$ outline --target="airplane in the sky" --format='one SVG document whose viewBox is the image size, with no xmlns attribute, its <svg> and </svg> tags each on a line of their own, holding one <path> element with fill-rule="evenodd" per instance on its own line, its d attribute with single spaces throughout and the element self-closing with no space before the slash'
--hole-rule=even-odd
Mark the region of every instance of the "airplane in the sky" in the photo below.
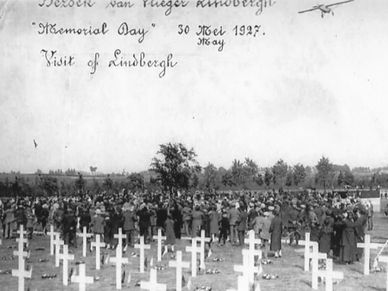
<svg viewBox="0 0 388 291">
<path fill-rule="evenodd" d="M 321 4 L 313 6 L 313 8 L 301 11 L 299 11 L 299 13 L 303 13 L 312 11 L 319 10 L 321 11 L 321 17 L 323 18 L 325 13 L 326 14 L 331 13 L 333 16 L 334 14 L 332 7 L 347 3 L 355 1 L 353 0 L 346 0 L 348 1 L 344 1 L 330 4 L 326 5 L 327 4 Z"/>
</svg>

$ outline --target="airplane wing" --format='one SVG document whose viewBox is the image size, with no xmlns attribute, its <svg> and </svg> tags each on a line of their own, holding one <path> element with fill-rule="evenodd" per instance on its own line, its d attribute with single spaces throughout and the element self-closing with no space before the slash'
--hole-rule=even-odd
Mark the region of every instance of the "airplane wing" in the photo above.
<svg viewBox="0 0 388 291">
<path fill-rule="evenodd" d="M 333 3 L 325 6 L 327 7 L 331 7 L 347 3 L 355 1 L 353 0 L 346 0 L 348 1 L 344 1 L 335 3 Z"/>
<path fill-rule="evenodd" d="M 312 11 L 317 10 L 320 8 L 318 7 L 313 7 L 313 8 L 301 11 L 297 12 L 299 13 L 303 13 Z"/>
</svg>

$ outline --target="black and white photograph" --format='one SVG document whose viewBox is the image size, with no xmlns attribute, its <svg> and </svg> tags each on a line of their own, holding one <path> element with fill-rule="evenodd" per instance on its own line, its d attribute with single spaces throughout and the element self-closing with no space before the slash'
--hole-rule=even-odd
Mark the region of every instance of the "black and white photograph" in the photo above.
<svg viewBox="0 0 388 291">
<path fill-rule="evenodd" d="M 0 291 L 148 290 L 154 291 L 388 291 L 388 2 L 382 0 L 0 0 Z"/>
</svg>

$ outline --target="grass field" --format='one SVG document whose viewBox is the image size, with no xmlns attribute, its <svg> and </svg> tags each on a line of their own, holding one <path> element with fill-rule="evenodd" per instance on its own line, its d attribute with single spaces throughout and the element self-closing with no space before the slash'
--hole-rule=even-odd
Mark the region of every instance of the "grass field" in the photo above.
<svg viewBox="0 0 388 291">
<path fill-rule="evenodd" d="M 261 290 L 311 290 L 311 273 L 303 272 L 303 252 L 298 251 L 298 247 L 290 247 L 283 244 L 283 256 L 279 259 L 272 258 L 273 264 L 263 265 L 263 272 L 280 275 L 278 279 L 266 280 L 259 278 Z M 30 243 L 31 256 L 27 265 L 33 266 L 32 279 L 26 280 L 26 286 L 30 291 L 41 290 L 78 290 L 78 285 L 72 282 L 68 287 L 62 286 L 62 266 L 55 269 L 54 256 L 49 256 L 49 237 L 35 237 Z M 191 290 L 198 286 L 209 286 L 214 291 L 221 291 L 231 288 L 236 288 L 238 273 L 233 271 L 233 265 L 238 265 L 242 263 L 241 248 L 227 245 L 222 247 L 214 246 L 212 255 L 206 262 L 206 268 L 217 268 L 220 272 L 219 274 L 203 275 L 191 279 Z M 368 276 L 362 275 L 363 265 L 357 262 L 352 265 L 342 265 L 334 264 L 334 270 L 344 271 L 344 280 L 335 285 L 334 290 L 385 290 L 386 272 L 374 273 Z M 109 264 L 103 265 L 100 271 L 95 271 L 95 260 L 94 253 L 88 252 L 86 259 L 82 258 L 81 238 L 77 249 L 70 249 L 75 255 L 76 259 L 70 263 L 69 268 L 77 269 L 75 261 L 85 260 L 86 264 L 86 272 L 88 276 L 93 276 L 99 280 L 87 286 L 87 290 L 115 290 L 115 267 Z M 124 267 L 126 274 L 123 290 L 142 290 L 134 284 L 140 280 L 149 280 L 149 275 L 147 271 L 143 274 L 139 274 L 139 258 L 129 255 L 134 251 L 138 253 L 138 250 L 128 248 L 127 252 L 129 259 L 129 264 Z M 17 258 L 11 259 L 12 252 L 16 247 L 16 240 L 4 240 L 0 248 L 0 270 L 17 269 Z M 388 239 L 388 218 L 378 214 L 375 218 L 375 228 L 371 233 L 372 241 L 383 242 Z M 168 284 L 168 290 L 175 290 L 175 268 L 167 268 L 158 272 L 158 282 Z M 17 279 L 9 274 L 0 274 L 0 290 L 17 290 Z M 145 251 L 148 261 L 152 256 L 156 265 L 156 243 L 152 243 L 151 251 Z M 176 249 L 184 251 L 185 246 L 190 244 L 186 241 L 178 241 Z M 58 275 L 53 279 L 41 279 L 42 273 Z M 183 260 L 190 262 L 190 253 L 183 252 Z M 115 257 L 114 250 L 104 250 L 101 252 Z M 214 257 L 223 257 L 225 262 L 213 262 Z M 165 265 L 169 263 L 167 254 L 163 259 L 161 264 Z M 190 277 L 188 269 L 183 272 L 186 281 Z M 127 284 L 127 277 L 130 272 L 132 280 Z M 40 247 L 44 247 L 43 252 L 35 249 Z M 376 251 L 372 251 L 371 258 L 375 257 Z M 48 262 L 39 262 L 40 259 L 48 259 Z M 324 286 L 319 284 L 319 290 L 324 290 Z M 187 286 L 182 290 L 188 290 Z"/>
</svg>

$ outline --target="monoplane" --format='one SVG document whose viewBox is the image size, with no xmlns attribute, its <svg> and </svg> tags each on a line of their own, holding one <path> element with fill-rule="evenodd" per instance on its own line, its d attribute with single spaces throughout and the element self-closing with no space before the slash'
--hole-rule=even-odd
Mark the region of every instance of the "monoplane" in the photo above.
<svg viewBox="0 0 388 291">
<path fill-rule="evenodd" d="M 299 11 L 299 13 L 303 13 L 317 10 L 321 11 L 321 17 L 323 18 L 325 14 L 331 13 L 333 16 L 334 14 L 332 7 L 351 2 L 355 1 L 353 0 L 346 0 L 348 1 L 344 1 L 330 4 L 320 4 L 313 6 L 313 8 L 301 11 Z"/>
</svg>

